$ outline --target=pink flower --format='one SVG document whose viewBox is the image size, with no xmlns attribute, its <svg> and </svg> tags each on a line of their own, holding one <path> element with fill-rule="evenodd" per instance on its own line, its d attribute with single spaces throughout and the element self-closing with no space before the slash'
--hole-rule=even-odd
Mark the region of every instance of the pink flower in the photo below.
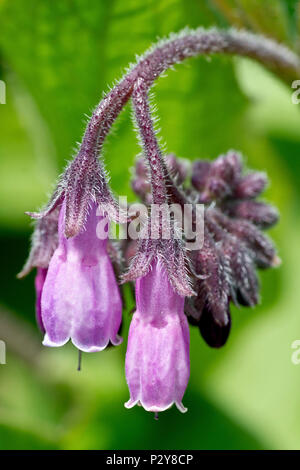
<svg viewBox="0 0 300 470">
<path fill-rule="evenodd" d="M 106 249 L 107 245 L 107 239 L 98 239 L 96 232 L 98 222 L 104 219 L 103 215 L 96 217 L 97 206 L 93 202 L 86 219 L 85 228 L 77 235 L 68 239 L 64 236 L 65 220 L 65 201 L 60 211 L 59 224 L 59 244 L 50 262 L 42 293 L 41 303 L 42 321 L 46 332 L 43 343 L 47 346 L 62 346 L 70 339 L 77 348 L 86 352 L 102 351 L 110 341 L 115 345 L 119 344 L 122 340 L 117 334 L 121 324 L 122 306 L 120 294 L 111 262 Z"/>
<path fill-rule="evenodd" d="M 126 377 L 130 392 L 130 399 L 125 405 L 128 409 L 139 403 L 148 411 L 157 412 L 165 410 L 175 403 L 178 409 L 183 412 L 188 411 L 181 402 L 188 383 L 190 370 L 189 353 L 189 331 L 187 319 L 184 313 L 184 297 L 180 296 L 172 287 L 162 263 L 156 259 L 152 263 L 150 271 L 136 282 L 136 299 L 137 309 L 133 317 L 130 327 L 125 367 L 126 371 Z"/>
</svg>

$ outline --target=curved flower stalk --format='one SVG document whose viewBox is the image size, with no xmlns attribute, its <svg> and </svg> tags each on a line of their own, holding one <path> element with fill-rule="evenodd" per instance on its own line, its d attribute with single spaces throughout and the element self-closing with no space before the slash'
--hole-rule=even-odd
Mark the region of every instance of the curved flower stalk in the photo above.
<svg viewBox="0 0 300 470">
<path fill-rule="evenodd" d="M 90 199 L 96 200 L 99 205 L 104 204 L 110 218 L 117 221 L 125 221 L 124 215 L 118 213 L 118 206 L 111 192 L 105 176 L 103 165 L 96 158 L 102 150 L 103 143 L 113 123 L 132 94 L 137 80 L 142 79 L 147 90 L 162 73 L 174 65 L 186 59 L 197 55 L 224 54 L 237 55 L 249 57 L 261 63 L 289 83 L 298 77 L 300 70 L 300 60 L 297 55 L 285 47 L 265 37 L 253 34 L 246 31 L 209 29 L 200 28 L 193 30 L 187 28 L 177 34 L 171 34 L 169 38 L 161 41 L 140 58 L 135 66 L 131 67 L 125 76 L 103 99 L 95 110 L 87 126 L 78 154 L 65 170 L 48 204 L 40 213 L 32 212 L 27 213 L 35 218 L 40 218 L 50 213 L 66 197 L 67 201 L 66 212 L 66 236 L 73 236 L 80 232 L 84 224 Z"/>
<path fill-rule="evenodd" d="M 125 279 L 136 280 L 136 311 L 131 322 L 125 363 L 126 377 L 130 393 L 130 399 L 125 405 L 128 409 L 138 403 L 148 411 L 159 412 L 169 408 L 174 402 L 180 411 L 186 411 L 182 404 L 182 400 L 189 378 L 189 332 L 187 320 L 184 313 L 184 297 L 194 294 L 187 279 L 185 264 L 185 251 L 183 246 L 175 236 L 176 229 L 175 222 L 171 222 L 168 212 L 168 199 L 166 183 L 166 165 L 157 141 L 151 117 L 145 83 L 141 78 L 136 83 L 132 96 L 135 118 L 145 158 L 149 166 L 150 174 L 152 207 L 166 205 L 166 212 L 157 214 L 151 213 L 151 228 L 155 225 L 158 235 L 156 240 L 146 239 L 147 249 L 144 240 L 140 241 L 138 249 Z M 166 223 L 171 223 L 170 240 L 164 240 L 162 234 Z M 144 230 L 148 234 L 150 233 L 149 221 Z"/>
<path fill-rule="evenodd" d="M 83 228 L 90 201 L 94 201 L 103 206 L 111 219 L 125 222 L 126 218 L 119 209 L 108 184 L 102 161 L 96 159 L 102 150 L 103 143 L 110 130 L 113 123 L 133 93 L 134 87 L 139 79 L 143 80 L 146 91 L 161 74 L 174 65 L 196 55 L 227 54 L 249 57 L 261 63 L 283 79 L 289 82 L 297 77 L 300 72 L 300 60 L 298 56 L 288 49 L 267 38 L 244 31 L 232 30 L 207 29 L 200 28 L 193 30 L 187 28 L 177 34 L 171 34 L 169 38 L 161 41 L 150 49 L 145 55 L 138 59 L 137 64 L 131 67 L 128 72 L 104 98 L 96 108 L 89 121 L 77 155 L 70 163 L 61 177 L 54 192 L 45 208 L 40 212 L 27 212 L 34 218 L 41 219 L 49 214 L 66 199 L 66 216 L 65 233 L 67 237 L 72 237 L 79 233 Z"/>
<path fill-rule="evenodd" d="M 88 123 L 77 154 L 64 171 L 49 202 L 41 212 L 28 213 L 37 220 L 29 258 L 19 277 L 26 275 L 33 267 L 37 267 L 36 286 L 37 322 L 45 333 L 44 344 L 48 346 L 61 346 L 70 339 L 79 350 L 90 352 L 104 349 L 110 343 L 119 344 L 122 303 L 110 256 L 107 236 L 98 238 L 97 223 L 105 224 L 106 219 L 129 224 L 130 219 L 120 209 L 110 188 L 102 157 L 103 144 L 115 120 L 129 99 L 133 101 L 134 117 L 143 150 L 145 162 L 138 161 L 132 186 L 139 197 L 149 205 L 163 206 L 163 211 L 156 212 L 148 207 L 148 216 L 137 243 L 133 240 L 123 244 L 126 258 L 131 251 L 134 255 L 127 272 L 123 274 L 123 282 L 136 281 L 136 311 L 131 322 L 126 359 L 126 376 L 130 392 L 129 407 L 139 403 L 146 409 L 157 413 L 175 404 L 183 412 L 182 398 L 189 379 L 189 333 L 187 321 L 197 326 L 206 342 L 213 347 L 221 347 L 226 343 L 231 327 L 230 303 L 253 307 L 259 300 L 259 285 L 255 269 L 278 266 L 280 260 L 272 243 L 261 231 L 277 223 L 278 215 L 276 209 L 256 199 L 267 185 L 266 175 L 256 172 L 244 174 L 242 156 L 233 150 L 213 161 L 196 161 L 192 166 L 172 155 L 164 156 L 158 144 L 148 101 L 148 93 L 155 80 L 170 67 L 195 55 L 229 54 L 249 57 L 261 63 L 288 83 L 300 74 L 300 60 L 293 52 L 266 38 L 243 31 L 199 28 L 195 30 L 187 29 L 160 42 L 139 59 L 97 106 Z M 192 251 L 187 250 L 188 237 L 182 238 L 183 227 L 170 212 L 173 202 L 182 207 L 192 204 L 192 224 L 194 228 L 198 204 L 204 204 L 204 245 Z M 165 229 L 169 229 L 169 237 L 164 237 Z M 114 255 L 114 263 L 120 257 Z"/>
<path fill-rule="evenodd" d="M 59 223 L 59 244 L 50 262 L 41 297 L 41 315 L 45 333 L 43 344 L 47 346 L 62 346 L 70 339 L 78 349 L 87 352 L 102 351 L 110 342 L 115 345 L 120 344 L 121 340 L 117 334 L 121 323 L 122 307 L 120 293 L 116 281 L 111 261 L 107 252 L 107 234 L 103 239 L 97 237 L 97 225 L 99 221 L 103 222 L 103 214 L 96 216 L 97 206 L 92 204 L 86 222 L 85 230 L 69 240 L 64 236 L 66 203 L 63 203 L 60 214 Z"/>
</svg>

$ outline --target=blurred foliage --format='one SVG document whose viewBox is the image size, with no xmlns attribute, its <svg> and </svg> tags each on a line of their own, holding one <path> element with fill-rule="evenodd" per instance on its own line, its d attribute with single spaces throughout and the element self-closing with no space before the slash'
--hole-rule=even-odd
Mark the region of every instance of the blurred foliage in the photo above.
<svg viewBox="0 0 300 470">
<path fill-rule="evenodd" d="M 58 350 L 39 347 L 41 338 L 34 321 L 33 274 L 23 281 L 16 281 L 15 276 L 26 256 L 31 225 L 23 212 L 40 206 L 82 135 L 86 118 L 108 87 L 121 76 L 126 66 L 160 37 L 182 28 L 215 25 L 244 27 L 277 39 L 299 52 L 300 1 L 291 0 L 189 0 L 127 0 L 63 0 L 59 2 L 27 0 L 25 9 L 22 0 L 0 0 L 0 76 L 7 84 L 7 105 L 0 105 L 1 138 L 0 143 L 0 244 L 1 248 L 0 317 L 0 338 L 8 343 L 7 365 L 0 365 L 0 448 L 5 449 L 160 449 L 226 449 L 299 448 L 300 437 L 299 404 L 300 369 L 291 362 L 291 343 L 300 337 L 299 298 L 297 283 L 300 275 L 299 239 L 300 116 L 299 107 L 291 104 L 291 90 L 260 66 L 246 60 L 217 57 L 192 59 L 160 79 L 154 89 L 163 137 L 167 149 L 185 158 L 214 158 L 231 147 L 240 150 L 247 156 L 247 166 L 268 171 L 272 184 L 264 196 L 280 208 L 282 215 L 281 224 L 271 231 L 284 263 L 280 269 L 261 273 L 262 304 L 253 310 L 233 309 L 233 329 L 228 345 L 220 351 L 210 350 L 203 342 L 197 330 L 191 332 L 191 379 L 184 401 L 191 411 L 182 417 L 175 409 L 164 412 L 158 422 L 141 409 L 125 410 L 122 406 L 128 395 L 124 375 L 126 341 L 118 348 L 83 357 L 83 372 L 76 372 L 76 350 L 70 345 Z M 118 121 L 105 149 L 105 159 L 115 191 L 133 198 L 129 183 L 131 166 L 139 150 L 130 120 L 130 105 Z M 127 291 L 127 306 L 124 318 L 123 337 L 127 333 L 133 301 Z M 4 322 L 6 309 L 10 322 Z"/>
</svg>

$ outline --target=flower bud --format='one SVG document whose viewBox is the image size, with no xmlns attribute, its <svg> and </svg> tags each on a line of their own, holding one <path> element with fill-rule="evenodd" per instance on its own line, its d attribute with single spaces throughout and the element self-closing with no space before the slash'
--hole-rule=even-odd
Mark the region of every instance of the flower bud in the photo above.
<svg viewBox="0 0 300 470">
<path fill-rule="evenodd" d="M 264 190 L 267 185 L 268 181 L 266 174 L 262 172 L 254 172 L 248 174 L 241 179 L 237 185 L 235 189 L 235 194 L 234 192 L 236 198 L 243 199 L 254 198 L 260 195 Z"/>
<path fill-rule="evenodd" d="M 262 228 L 269 228 L 278 222 L 279 216 L 278 210 L 269 205 L 264 203 L 251 200 L 245 200 L 237 203 L 229 204 L 226 207 L 230 216 L 237 218 L 245 219 Z"/>
<path fill-rule="evenodd" d="M 221 323 L 216 321 L 213 314 L 210 309 L 205 306 L 201 314 L 198 325 L 201 334 L 203 338 L 210 347 L 217 348 L 224 346 L 228 339 L 231 327 L 231 318 L 228 305 L 227 317 L 226 322 Z"/>
</svg>

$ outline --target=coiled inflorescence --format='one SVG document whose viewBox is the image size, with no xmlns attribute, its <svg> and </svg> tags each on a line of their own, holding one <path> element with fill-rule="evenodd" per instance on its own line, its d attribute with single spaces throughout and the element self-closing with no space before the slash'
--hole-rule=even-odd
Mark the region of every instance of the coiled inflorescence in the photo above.
<svg viewBox="0 0 300 470">
<path fill-rule="evenodd" d="M 130 327 L 125 367 L 130 396 L 127 407 L 138 404 L 155 413 L 166 409 L 174 403 L 183 412 L 182 400 L 189 378 L 189 322 L 198 326 L 203 337 L 210 346 L 219 347 L 225 344 L 231 327 L 230 303 L 253 307 L 259 301 L 259 285 L 255 269 L 278 266 L 279 260 L 272 242 L 262 231 L 277 222 L 278 216 L 276 209 L 256 199 L 265 189 L 267 179 L 264 173 L 244 172 L 242 155 L 232 150 L 213 161 L 196 160 L 193 164 L 172 154 L 164 155 L 158 142 L 148 99 L 149 89 L 157 77 L 171 66 L 194 55 L 219 53 L 244 55 L 260 62 L 287 81 L 300 71 L 300 61 L 291 51 L 262 37 L 245 32 L 198 29 L 194 31 L 186 30 L 159 43 L 140 59 L 98 105 L 89 121 L 79 150 L 62 175 L 49 202 L 40 213 L 28 213 L 37 220 L 29 258 L 19 277 L 26 275 L 32 268 L 36 268 L 37 318 L 47 346 L 62 346 L 70 339 L 80 351 L 92 352 L 102 350 L 110 343 L 117 345 L 122 341 L 118 334 L 122 319 L 122 298 L 115 273 L 121 282 L 135 283 L 136 309 Z M 101 155 L 103 143 L 115 119 L 131 97 L 134 122 L 142 149 L 142 157 L 137 160 L 131 186 L 146 206 L 137 237 L 133 237 L 129 227 L 137 218 L 137 211 L 120 207 L 110 188 Z M 108 237 L 111 221 L 124 224 L 129 237 L 117 247 Z M 189 218 L 179 218 L 174 206 L 182 210 L 189 206 Z M 198 225 L 199 206 L 202 208 L 202 224 Z M 190 246 L 193 237 L 202 243 Z M 189 221 L 192 230 L 186 234 L 186 226 Z"/>
</svg>

